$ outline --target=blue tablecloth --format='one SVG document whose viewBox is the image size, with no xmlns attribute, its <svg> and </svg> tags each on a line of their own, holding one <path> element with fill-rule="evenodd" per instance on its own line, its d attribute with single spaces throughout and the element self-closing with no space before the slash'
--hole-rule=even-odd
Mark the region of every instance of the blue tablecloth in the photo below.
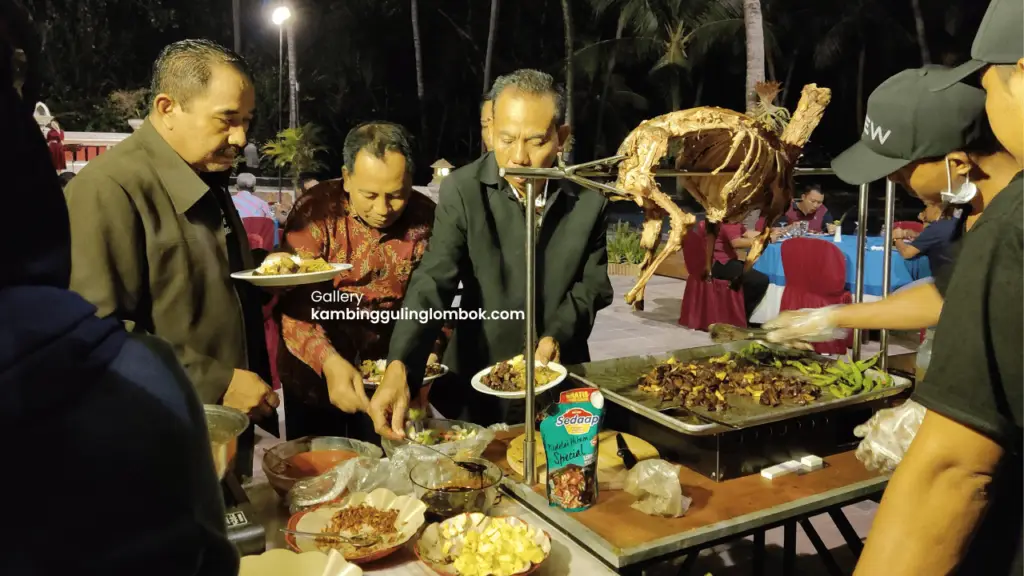
<svg viewBox="0 0 1024 576">
<path fill-rule="evenodd" d="M 275 249 L 280 247 L 279 246 L 278 238 L 279 234 L 279 223 L 277 218 L 272 218 L 274 227 L 273 232 L 273 245 Z"/>
<path fill-rule="evenodd" d="M 914 281 L 931 275 L 927 257 L 919 257 L 909 261 L 902 258 L 897 250 L 893 249 L 891 261 L 892 268 L 890 293 Z M 882 237 L 868 237 L 865 252 L 864 285 L 864 294 L 882 296 L 883 258 L 883 250 L 871 250 L 871 247 L 881 247 L 885 241 Z M 773 285 L 785 286 L 785 277 L 781 254 L 781 244 L 787 240 L 769 244 L 753 268 L 766 274 Z M 852 293 L 855 288 L 857 236 L 844 236 L 841 242 L 835 245 L 842 251 L 846 260 L 846 288 Z M 821 237 L 814 239 L 833 243 L 832 237 Z"/>
</svg>

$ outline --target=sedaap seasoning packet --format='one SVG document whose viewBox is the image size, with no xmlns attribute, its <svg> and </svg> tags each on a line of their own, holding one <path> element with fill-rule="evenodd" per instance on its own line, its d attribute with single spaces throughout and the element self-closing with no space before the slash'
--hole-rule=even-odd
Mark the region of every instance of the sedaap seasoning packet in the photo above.
<svg viewBox="0 0 1024 576">
<path fill-rule="evenodd" d="M 598 495 L 597 471 L 598 437 L 603 416 L 604 399 L 598 388 L 578 388 L 561 393 L 558 403 L 553 405 L 540 425 L 547 465 L 547 495 L 550 505 L 571 512 L 584 510 L 596 503 Z"/>
</svg>

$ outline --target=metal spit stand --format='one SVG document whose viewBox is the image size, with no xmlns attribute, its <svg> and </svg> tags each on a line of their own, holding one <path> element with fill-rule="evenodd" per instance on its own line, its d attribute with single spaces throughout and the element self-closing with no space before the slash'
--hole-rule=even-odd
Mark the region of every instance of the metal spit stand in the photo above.
<svg viewBox="0 0 1024 576">
<path fill-rule="evenodd" d="M 869 193 L 870 183 L 860 185 L 859 191 L 858 220 L 857 234 L 858 238 L 854 303 L 863 303 L 864 289 L 864 259 L 866 248 L 867 224 Z M 895 192 L 895 183 L 887 179 L 885 181 L 886 193 L 886 200 L 884 216 L 883 285 L 882 297 L 886 298 L 890 295 Z M 880 350 L 881 354 L 879 367 L 882 371 L 886 371 L 888 367 L 888 330 L 882 329 L 880 333 Z M 862 351 L 861 330 L 855 328 L 852 356 L 853 361 L 860 360 Z"/>
<path fill-rule="evenodd" d="M 536 294 L 535 261 L 537 222 L 535 209 L 536 195 L 534 180 L 540 178 L 554 180 L 566 179 L 586 188 L 615 196 L 626 197 L 626 193 L 611 185 L 591 180 L 592 177 L 612 178 L 615 172 L 594 169 L 602 166 L 607 167 L 621 161 L 624 156 L 616 156 L 567 167 L 560 159 L 558 166 L 547 168 L 499 168 L 500 177 L 515 176 L 528 177 L 524 198 L 526 227 L 525 242 L 526 265 L 525 334 L 525 363 L 527 367 L 535 365 L 535 352 L 537 343 L 535 307 Z M 526 484 L 531 486 L 536 483 L 535 458 L 535 429 L 536 421 L 535 374 L 533 369 L 525 372 L 525 412 L 524 471 Z M 702 176 L 727 175 L 731 172 L 722 172 L 675 170 L 656 170 L 655 177 Z M 863 250 L 865 239 L 865 225 L 859 227 L 858 294 L 863 292 Z M 793 176 L 835 174 L 831 169 L 796 167 Z M 866 188 L 862 187 L 860 203 L 861 212 L 866 213 Z"/>
</svg>

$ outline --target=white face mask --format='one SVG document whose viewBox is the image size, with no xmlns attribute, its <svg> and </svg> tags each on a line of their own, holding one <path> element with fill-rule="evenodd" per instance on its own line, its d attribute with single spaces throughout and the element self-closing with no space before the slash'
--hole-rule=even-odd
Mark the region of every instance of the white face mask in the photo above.
<svg viewBox="0 0 1024 576">
<path fill-rule="evenodd" d="M 968 204 L 975 196 L 978 190 L 976 185 L 970 181 L 969 175 L 965 176 L 964 182 L 954 192 L 953 188 L 950 164 L 947 158 L 945 163 L 947 174 L 947 190 L 941 193 L 941 198 L 944 203 L 949 204 Z"/>
</svg>

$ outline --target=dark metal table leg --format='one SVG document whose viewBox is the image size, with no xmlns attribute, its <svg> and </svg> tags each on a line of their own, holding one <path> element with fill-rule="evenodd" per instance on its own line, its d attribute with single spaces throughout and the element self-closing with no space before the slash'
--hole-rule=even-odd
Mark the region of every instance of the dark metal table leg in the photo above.
<svg viewBox="0 0 1024 576">
<path fill-rule="evenodd" d="M 796 522 L 790 522 L 783 525 L 784 532 L 783 555 L 783 565 L 782 572 L 783 576 L 792 576 L 795 567 L 796 529 Z"/>
<path fill-rule="evenodd" d="M 859 557 L 863 549 L 863 542 L 852 526 L 840 507 L 828 511 L 828 513 L 844 538 L 848 546 L 855 557 Z"/>
<path fill-rule="evenodd" d="M 814 528 L 808 518 L 799 520 L 800 525 L 816 550 L 818 556 L 825 566 L 828 573 L 834 576 L 844 576 L 844 574 Z"/>
<path fill-rule="evenodd" d="M 680 568 L 677 574 L 679 576 L 687 576 L 691 573 L 701 551 L 693 551 L 687 555 Z"/>
<path fill-rule="evenodd" d="M 765 538 L 765 532 L 763 531 L 754 534 L 754 543 L 752 563 L 752 576 L 763 576 L 764 572 Z"/>
</svg>

